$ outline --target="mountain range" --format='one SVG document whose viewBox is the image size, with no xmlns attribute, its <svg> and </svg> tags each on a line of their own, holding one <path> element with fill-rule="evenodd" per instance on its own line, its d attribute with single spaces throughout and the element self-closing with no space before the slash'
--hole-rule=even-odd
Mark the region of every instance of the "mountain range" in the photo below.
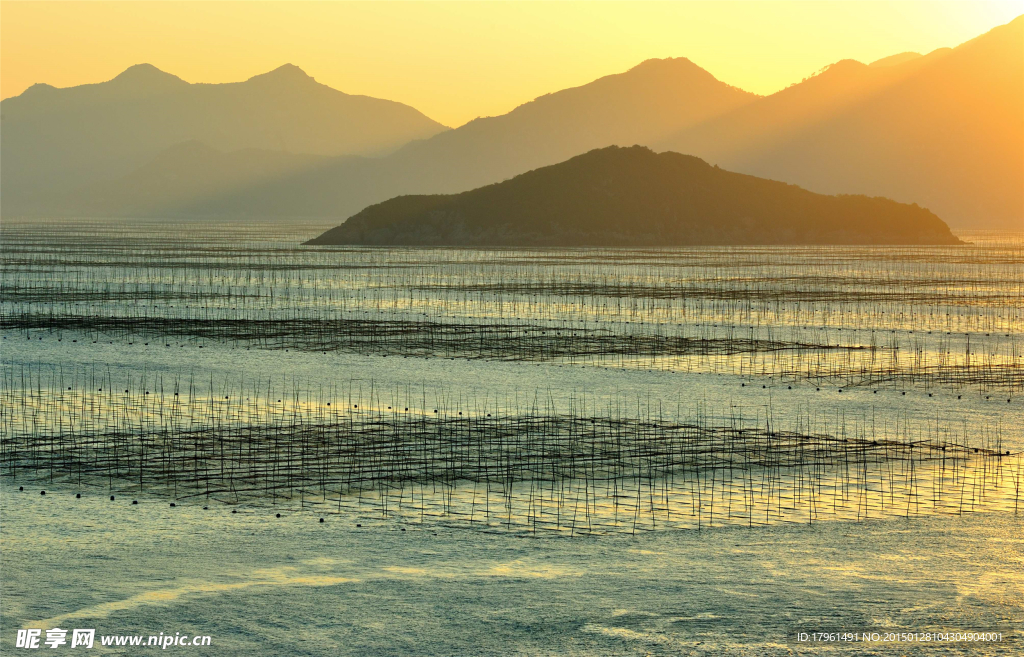
<svg viewBox="0 0 1024 657">
<path fill-rule="evenodd" d="M 856 192 L 923 204 L 958 227 L 1024 229 L 1024 16 L 954 49 L 941 49 L 921 57 L 908 52 L 868 66 L 852 61 L 838 62 L 819 75 L 748 106 L 687 129 L 653 145 L 657 148 L 692 153 L 729 169 L 790 182 L 823 193 Z"/>
<path fill-rule="evenodd" d="M 532 170 L 508 180 L 454 195 L 404 195 L 370 206 L 306 244 L 320 245 L 545 246 L 572 247 L 601 246 L 660 246 L 767 244 L 961 244 L 941 219 L 922 207 L 859 195 L 821 195 L 781 182 L 726 171 L 695 157 L 671 152 L 656 153 L 645 147 L 611 147 L 585 153 L 562 163 Z"/>
<path fill-rule="evenodd" d="M 127 176 L 140 183 L 140 167 L 147 167 L 165 151 L 196 140 L 215 150 L 230 151 L 247 149 L 325 156 L 384 155 L 415 139 L 428 138 L 448 129 L 414 109 L 397 102 L 346 94 L 319 83 L 291 64 L 242 82 L 223 84 L 191 84 L 147 64 L 133 66 L 108 82 L 61 89 L 37 83 L 18 96 L 0 101 L 0 154 L 3 163 L 2 196 L 4 213 L 47 212 L 69 192 L 83 191 L 88 198 L 96 196 L 88 185 L 103 185 Z M 119 207 L 98 209 L 103 214 L 121 214 Z M 194 163 L 180 160 L 186 170 Z"/>
<path fill-rule="evenodd" d="M 481 118 L 449 131 L 405 105 L 334 92 L 291 66 L 233 85 L 192 85 L 149 67 L 102 84 L 61 90 L 32 87 L 19 97 L 2 101 L 3 214 L 97 216 L 259 216 L 343 218 L 396 195 L 454 193 L 497 182 L 603 146 L 636 144 L 694 155 L 722 168 L 799 185 L 815 192 L 863 194 L 920 204 L 958 228 L 1021 228 L 1024 224 L 1024 36 L 1024 16 L 959 46 L 925 54 L 901 53 L 870 64 L 843 60 L 782 91 L 762 98 L 727 85 L 685 58 L 648 61 L 622 73 L 537 98 L 501 116 Z M 161 131 L 163 142 L 132 131 L 138 115 L 152 116 L 158 98 L 236 98 L 244 88 L 289 106 L 291 114 L 265 109 L 257 122 L 244 104 L 189 102 L 189 130 Z M 318 121 L 294 120 L 313 98 L 332 98 L 348 115 L 323 100 L 311 113 Z M 108 111 L 122 118 L 105 122 L 103 132 L 88 126 L 75 112 L 91 118 Z M 388 112 L 367 111 L 377 123 L 365 129 L 353 108 L 388 108 Z M 53 134 L 41 128 L 47 121 L 61 125 Z M 281 132 L 251 126 L 285 125 Z M 102 112 L 89 103 L 102 95 Z"/>
</svg>

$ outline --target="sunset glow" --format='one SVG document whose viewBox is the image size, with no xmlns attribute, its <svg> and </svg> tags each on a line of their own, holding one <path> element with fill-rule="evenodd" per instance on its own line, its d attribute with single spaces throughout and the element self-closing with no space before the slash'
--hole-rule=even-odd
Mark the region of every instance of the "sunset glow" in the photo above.
<svg viewBox="0 0 1024 657">
<path fill-rule="evenodd" d="M 109 80 L 131 65 L 146 62 L 191 82 L 217 83 L 242 80 L 292 62 L 323 83 L 346 92 L 400 101 L 453 128 L 475 117 L 501 114 L 532 98 L 625 70 L 648 58 L 687 57 L 727 83 L 761 95 L 773 93 L 836 61 L 852 58 L 867 62 L 905 51 L 925 52 L 958 44 L 1024 13 L 1023 2 L 864 2 L 552 3 L 144 2 L 0 2 L 0 97 L 12 97 L 36 82 L 64 87 Z"/>
</svg>

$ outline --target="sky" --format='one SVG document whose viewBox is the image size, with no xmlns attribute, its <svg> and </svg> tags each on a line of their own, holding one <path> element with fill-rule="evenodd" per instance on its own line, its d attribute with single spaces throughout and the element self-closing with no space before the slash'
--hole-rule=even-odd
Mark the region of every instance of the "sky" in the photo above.
<svg viewBox="0 0 1024 657">
<path fill-rule="evenodd" d="M 405 102 L 452 128 L 477 117 L 502 114 L 537 96 L 626 70 L 647 58 L 686 57 L 729 84 L 766 96 L 842 59 L 873 60 L 904 51 L 925 52 L 962 43 L 1024 13 L 1024 0 L 952 2 L 812 1 L 694 2 L 362 2 L 172 2 L 168 1 L 62 2 L 1 0 L 0 5 L 0 98 L 15 96 L 37 81 L 60 87 L 106 81 L 133 64 L 148 63 L 191 82 L 236 82 L 292 62 L 322 83 L 347 92 Z"/>
</svg>

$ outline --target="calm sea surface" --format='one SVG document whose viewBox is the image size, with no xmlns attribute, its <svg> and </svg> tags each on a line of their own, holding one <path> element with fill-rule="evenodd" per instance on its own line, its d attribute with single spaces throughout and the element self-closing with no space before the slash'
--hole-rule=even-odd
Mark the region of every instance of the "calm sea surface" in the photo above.
<svg viewBox="0 0 1024 657">
<path fill-rule="evenodd" d="M 1024 605 L 1021 498 L 1024 439 L 1024 244 L 1021 235 L 974 233 L 963 247 L 494 250 L 311 248 L 297 246 L 327 226 L 110 221 L 6 223 L 2 229 L 0 542 L 3 562 L 0 644 L 11 651 L 17 628 L 97 628 L 97 634 L 199 634 L 212 636 L 211 648 L 167 648 L 203 654 L 935 654 L 935 644 L 808 644 L 795 641 L 797 631 L 1003 631 L 1005 642 L 944 644 L 944 654 L 1018 654 Z"/>
</svg>

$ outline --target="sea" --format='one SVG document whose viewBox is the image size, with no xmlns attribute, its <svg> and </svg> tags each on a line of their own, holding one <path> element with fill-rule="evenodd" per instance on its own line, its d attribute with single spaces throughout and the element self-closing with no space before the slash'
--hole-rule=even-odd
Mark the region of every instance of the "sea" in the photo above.
<svg viewBox="0 0 1024 657">
<path fill-rule="evenodd" d="M 961 246 L 711 247 L 648 249 L 484 249 L 305 247 L 329 222 L 98 220 L 3 221 L 0 242 L 0 648 L 17 655 L 36 629 L 40 645 L 91 628 L 98 654 L 170 652 L 217 655 L 844 655 L 1021 654 L 1024 613 L 1024 233 L 970 231 Z"/>
</svg>

